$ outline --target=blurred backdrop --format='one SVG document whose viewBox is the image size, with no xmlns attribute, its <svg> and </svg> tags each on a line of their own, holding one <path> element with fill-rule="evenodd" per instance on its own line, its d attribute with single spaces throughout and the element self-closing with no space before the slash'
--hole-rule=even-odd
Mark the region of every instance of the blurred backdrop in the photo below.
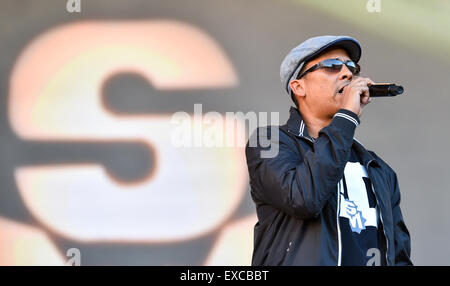
<svg viewBox="0 0 450 286">
<path fill-rule="evenodd" d="M 285 55 L 303 40 L 316 35 L 351 35 L 363 45 L 362 74 L 378 82 L 391 81 L 405 86 L 405 96 L 374 100 L 365 110 L 356 136 L 366 147 L 375 151 L 392 166 L 399 176 L 404 217 L 412 237 L 412 260 L 417 265 L 448 265 L 450 261 L 450 222 L 448 164 L 450 157 L 449 109 L 450 41 L 450 1 L 362 0 L 328 1 L 246 0 L 239 1 L 173 0 L 80 0 L 81 12 L 69 12 L 64 0 L 0 0 L 0 265 L 62 265 L 72 258 L 74 251 L 81 255 L 81 265 L 250 265 L 253 244 L 253 227 L 256 222 L 255 208 L 251 199 L 243 147 L 176 147 L 171 143 L 172 115 L 179 110 L 193 115 L 195 104 L 202 104 L 202 112 L 279 112 L 281 124 L 287 120 L 290 101 L 279 80 L 279 66 Z M 226 135 L 235 131 L 225 128 L 219 130 Z"/>
</svg>

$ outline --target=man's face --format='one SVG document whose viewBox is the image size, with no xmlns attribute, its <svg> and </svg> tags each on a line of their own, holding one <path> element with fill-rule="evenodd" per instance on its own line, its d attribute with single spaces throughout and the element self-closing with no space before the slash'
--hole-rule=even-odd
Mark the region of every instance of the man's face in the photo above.
<svg viewBox="0 0 450 286">
<path fill-rule="evenodd" d="M 302 94 L 304 96 L 296 96 L 302 111 L 308 112 L 314 116 L 319 118 L 326 119 L 332 118 L 337 111 L 343 106 L 343 96 L 339 91 L 353 79 L 353 74 L 344 64 L 342 68 L 339 72 L 332 72 L 322 68 L 308 73 L 301 78 L 298 82 L 303 82 L 301 91 L 294 89 L 294 93 Z M 302 70 L 304 71 L 316 64 L 326 59 L 338 59 L 345 62 L 351 59 L 348 54 L 344 49 L 336 48 L 325 52 L 316 58 L 308 62 Z"/>
</svg>

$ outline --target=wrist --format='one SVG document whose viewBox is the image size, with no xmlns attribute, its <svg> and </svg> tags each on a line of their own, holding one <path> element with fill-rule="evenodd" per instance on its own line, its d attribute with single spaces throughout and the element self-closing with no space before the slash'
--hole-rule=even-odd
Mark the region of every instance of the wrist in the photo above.
<svg viewBox="0 0 450 286">
<path fill-rule="evenodd" d="M 335 117 L 339 117 L 344 118 L 351 122 L 357 127 L 360 123 L 359 117 L 358 117 L 357 113 L 351 110 L 351 109 L 342 108 L 338 110 L 334 116 Z"/>
</svg>

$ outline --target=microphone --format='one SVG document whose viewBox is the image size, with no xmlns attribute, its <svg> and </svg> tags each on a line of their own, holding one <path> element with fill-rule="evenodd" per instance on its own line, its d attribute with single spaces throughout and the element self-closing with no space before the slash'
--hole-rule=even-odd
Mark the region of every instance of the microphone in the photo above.
<svg viewBox="0 0 450 286">
<path fill-rule="evenodd" d="M 397 85 L 390 83 L 376 83 L 378 84 L 373 84 L 369 86 L 369 89 L 370 97 L 392 97 L 403 93 L 404 90 L 402 86 Z"/>
</svg>

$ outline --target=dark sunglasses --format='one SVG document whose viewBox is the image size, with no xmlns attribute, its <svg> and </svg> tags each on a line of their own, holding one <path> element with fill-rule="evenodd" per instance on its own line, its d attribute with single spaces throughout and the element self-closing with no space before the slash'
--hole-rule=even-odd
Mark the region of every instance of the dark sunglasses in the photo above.
<svg viewBox="0 0 450 286">
<path fill-rule="evenodd" d="M 338 59 L 326 59 L 314 65 L 307 70 L 300 74 L 297 78 L 298 79 L 299 79 L 309 72 L 315 71 L 316 70 L 322 68 L 330 72 L 338 72 L 343 68 L 341 67 L 345 64 L 350 71 L 351 71 L 353 75 L 359 75 L 360 71 L 360 66 L 352 61 L 351 60 L 344 62 Z"/>
</svg>

